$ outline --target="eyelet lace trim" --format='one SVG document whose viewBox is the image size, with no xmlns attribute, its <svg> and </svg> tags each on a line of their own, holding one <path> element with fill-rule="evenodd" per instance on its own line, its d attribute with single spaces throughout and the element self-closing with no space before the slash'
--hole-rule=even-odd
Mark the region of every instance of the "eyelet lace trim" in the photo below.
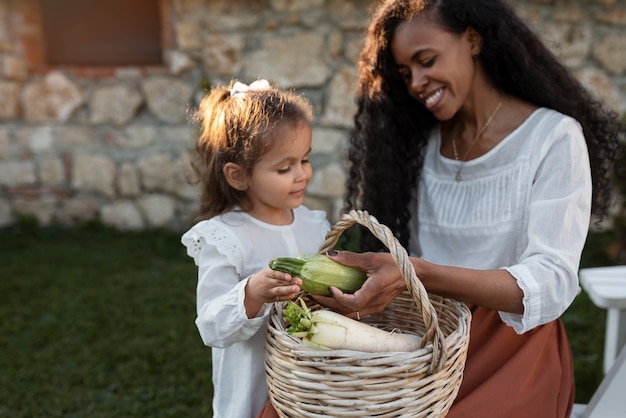
<svg viewBox="0 0 626 418">
<path fill-rule="evenodd" d="M 199 265 L 199 259 L 202 248 L 205 242 L 209 245 L 215 246 L 218 252 L 227 257 L 229 263 L 235 267 L 238 274 L 242 275 L 243 269 L 243 262 L 240 250 L 241 247 L 235 235 L 230 231 L 217 223 L 209 221 L 204 221 L 197 224 L 184 235 L 181 242 L 186 246 L 188 255 L 194 258 L 196 265 Z"/>
</svg>

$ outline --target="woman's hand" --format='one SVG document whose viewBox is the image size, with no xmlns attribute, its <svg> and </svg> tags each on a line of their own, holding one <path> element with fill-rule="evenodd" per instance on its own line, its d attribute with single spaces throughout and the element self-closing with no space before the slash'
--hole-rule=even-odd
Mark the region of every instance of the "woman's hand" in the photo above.
<svg viewBox="0 0 626 418">
<path fill-rule="evenodd" d="M 484 270 L 470 269 L 434 264 L 420 258 L 410 257 L 410 260 L 421 283 L 428 292 L 467 303 L 482 306 L 488 309 L 519 314 L 524 312 L 523 298 L 524 294 L 514 277 L 506 269 Z M 390 253 L 358 253 L 329 250 L 327 255 L 337 262 L 362 269 L 367 274 L 367 279 L 361 288 L 353 294 L 346 294 L 332 286 L 332 297 L 310 296 L 318 303 L 352 318 L 357 318 L 382 311 L 390 302 L 406 289 L 406 282 Z"/>
<path fill-rule="evenodd" d="M 353 294 L 346 294 L 337 288 L 331 287 L 332 297 L 327 297 L 311 295 L 314 300 L 322 305 L 353 318 L 358 318 L 382 311 L 390 302 L 406 289 L 406 281 L 389 253 L 357 253 L 345 251 L 328 250 L 327 255 L 334 260 L 342 264 L 359 268 L 366 273 L 367 279 L 361 288 Z"/>
</svg>

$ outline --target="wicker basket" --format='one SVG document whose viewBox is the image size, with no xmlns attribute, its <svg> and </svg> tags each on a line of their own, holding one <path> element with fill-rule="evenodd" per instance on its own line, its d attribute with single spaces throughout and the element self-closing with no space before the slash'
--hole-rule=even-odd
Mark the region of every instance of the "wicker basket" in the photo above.
<svg viewBox="0 0 626 418">
<path fill-rule="evenodd" d="M 368 353 L 343 350 L 322 351 L 310 348 L 286 333 L 281 311 L 286 303 L 275 303 L 270 314 L 265 359 L 266 376 L 271 401 L 279 416 L 285 418 L 312 417 L 442 417 L 446 415 L 457 394 L 462 378 L 468 346 L 471 314 L 465 304 L 451 299 L 428 294 L 417 277 L 407 254 L 388 228 L 364 211 L 351 211 L 332 227 L 322 248 L 322 252 L 333 247 L 344 230 L 357 223 L 366 227 L 388 247 L 407 282 L 407 290 L 393 301 L 383 312 L 363 318 L 363 321 L 386 329 L 397 329 L 422 336 L 421 348 L 413 352 L 391 353 Z M 312 304 L 311 309 L 320 308 Z"/>
</svg>

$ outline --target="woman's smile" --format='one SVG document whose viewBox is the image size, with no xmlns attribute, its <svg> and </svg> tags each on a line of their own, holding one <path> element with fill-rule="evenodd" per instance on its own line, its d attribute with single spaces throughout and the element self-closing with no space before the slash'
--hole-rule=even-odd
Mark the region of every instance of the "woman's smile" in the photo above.
<svg viewBox="0 0 626 418">
<path fill-rule="evenodd" d="M 441 98 L 442 98 L 444 92 L 444 91 L 443 87 L 439 89 L 425 97 L 424 100 L 425 105 L 428 110 L 432 111 L 435 106 L 439 103 Z"/>
</svg>

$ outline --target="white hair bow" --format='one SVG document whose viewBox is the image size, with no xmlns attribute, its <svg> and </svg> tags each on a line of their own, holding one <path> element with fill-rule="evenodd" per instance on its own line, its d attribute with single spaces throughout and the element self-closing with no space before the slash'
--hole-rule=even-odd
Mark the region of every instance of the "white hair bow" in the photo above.
<svg viewBox="0 0 626 418">
<path fill-rule="evenodd" d="M 240 93 L 245 93 L 251 91 L 261 91 L 269 89 L 270 85 L 268 81 L 264 79 L 260 79 L 253 82 L 249 85 L 239 82 L 235 82 L 230 92 L 230 97 L 234 97 Z"/>
</svg>

